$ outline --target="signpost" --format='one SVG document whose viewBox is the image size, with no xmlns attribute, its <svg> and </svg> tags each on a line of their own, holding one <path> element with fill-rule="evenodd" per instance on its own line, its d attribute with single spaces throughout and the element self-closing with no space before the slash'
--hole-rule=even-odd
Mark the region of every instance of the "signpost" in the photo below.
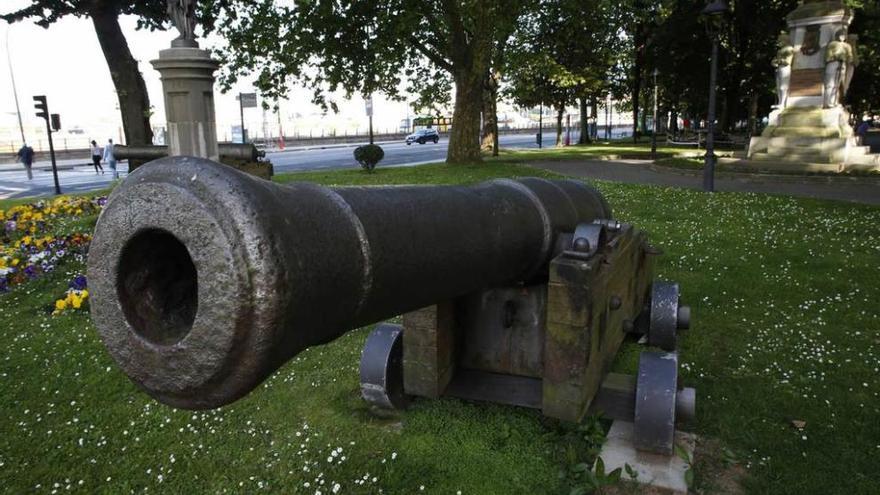
<svg viewBox="0 0 880 495">
<path fill-rule="evenodd" d="M 246 143 L 248 138 L 244 118 L 244 108 L 257 108 L 257 97 L 256 93 L 240 93 L 237 99 L 240 103 L 241 132 L 242 139 L 240 143 Z"/>
<path fill-rule="evenodd" d="M 55 190 L 56 195 L 62 194 L 58 177 L 55 152 L 52 138 L 53 130 L 60 130 L 60 115 L 56 114 L 50 114 L 48 108 L 47 97 L 43 95 L 33 97 L 36 112 L 36 116 L 45 120 L 48 138 Z"/>
<path fill-rule="evenodd" d="M 371 95 L 365 99 L 365 107 L 366 113 L 369 119 L 369 144 L 374 144 L 373 119 L 373 100 Z"/>
</svg>

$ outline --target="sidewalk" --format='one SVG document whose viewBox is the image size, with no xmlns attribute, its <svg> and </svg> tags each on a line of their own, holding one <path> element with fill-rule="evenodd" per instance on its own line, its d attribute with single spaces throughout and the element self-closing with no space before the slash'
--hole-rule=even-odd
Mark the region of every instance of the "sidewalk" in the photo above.
<svg viewBox="0 0 880 495">
<path fill-rule="evenodd" d="M 66 160 L 57 160 L 56 164 L 59 170 L 70 170 L 76 167 L 84 166 L 93 167 L 91 161 L 87 159 L 70 159 Z M 16 163 L 0 164 L 0 172 L 20 172 L 24 173 L 24 165 L 20 163 Z M 33 162 L 33 169 L 35 170 L 51 171 L 51 161 L 47 161 Z"/>
<path fill-rule="evenodd" d="M 774 175 L 731 172 L 718 172 L 715 177 L 716 190 L 724 192 L 746 192 L 772 194 L 880 205 L 880 177 Z M 574 161 L 536 162 L 528 165 L 538 168 L 570 176 L 618 182 L 695 189 L 702 189 L 703 171 L 657 166 L 648 160 L 621 160 L 615 161 L 583 160 Z"/>
<path fill-rule="evenodd" d="M 292 147 L 287 147 L 283 150 L 276 148 L 260 148 L 268 154 L 272 154 L 327 149 L 344 148 L 352 148 L 368 144 L 367 142 L 359 142 L 355 143 L 318 144 Z M 65 169 L 69 170 L 74 167 L 92 167 L 92 163 L 88 157 L 78 159 L 55 160 L 59 170 Z M 23 166 L 20 162 L 8 163 L 0 163 L 0 172 L 21 171 L 25 171 Z M 51 171 L 51 160 L 42 160 L 40 161 L 35 161 L 33 165 L 34 169 L 41 168 Z M 403 141 L 376 141 L 375 144 L 380 145 L 403 144 Z M 101 164 L 106 167 L 106 161 Z"/>
</svg>

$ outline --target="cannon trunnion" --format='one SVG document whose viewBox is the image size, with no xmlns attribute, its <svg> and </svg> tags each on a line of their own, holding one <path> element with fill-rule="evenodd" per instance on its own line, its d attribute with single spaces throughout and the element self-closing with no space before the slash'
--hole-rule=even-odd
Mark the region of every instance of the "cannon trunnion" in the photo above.
<svg viewBox="0 0 880 495">
<path fill-rule="evenodd" d="M 668 452 L 676 419 L 693 413 L 693 391 L 677 389 L 676 331 L 688 324 L 689 311 L 680 304 L 677 285 L 652 281 L 654 250 L 641 230 L 612 220 L 611 209 L 599 193 L 581 182 L 536 179 L 496 180 L 472 186 L 425 186 L 328 188 L 306 183 L 279 186 L 202 158 L 163 158 L 138 169 L 113 192 L 98 222 L 88 258 L 93 320 L 110 354 L 135 383 L 154 398 L 176 407 L 195 409 L 220 407 L 246 395 L 289 359 L 308 347 L 327 343 L 351 330 L 403 314 L 403 326 L 379 324 L 367 340 L 361 363 L 362 394 L 377 407 L 403 408 L 411 396 L 434 397 L 449 395 L 539 408 L 548 416 L 573 421 L 598 408 L 635 420 L 641 449 Z M 631 379 L 607 372 L 627 333 L 641 334 L 666 352 L 643 357 L 639 377 Z"/>
</svg>

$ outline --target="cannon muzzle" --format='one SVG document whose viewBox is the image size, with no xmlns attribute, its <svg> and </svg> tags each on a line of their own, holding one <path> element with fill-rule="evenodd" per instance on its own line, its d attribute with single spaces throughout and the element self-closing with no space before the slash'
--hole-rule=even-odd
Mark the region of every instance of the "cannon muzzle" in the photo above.
<svg viewBox="0 0 880 495">
<path fill-rule="evenodd" d="M 426 186 L 329 188 L 307 183 L 276 185 L 204 159 L 172 156 L 138 169 L 112 193 L 97 225 L 87 262 L 94 322 L 111 355 L 134 382 L 159 401 L 181 408 L 198 409 L 223 406 L 247 394 L 284 363 L 308 347 L 326 343 L 355 328 L 482 289 L 543 278 L 546 282 L 548 263 L 559 250 L 557 241 L 581 223 L 612 217 L 609 207 L 600 194 L 581 182 L 536 179 L 496 180 L 473 186 Z"/>
</svg>

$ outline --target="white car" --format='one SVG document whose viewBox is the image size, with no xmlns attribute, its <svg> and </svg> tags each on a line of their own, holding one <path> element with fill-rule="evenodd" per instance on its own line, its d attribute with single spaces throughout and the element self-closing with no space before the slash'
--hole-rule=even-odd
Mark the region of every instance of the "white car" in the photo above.
<svg viewBox="0 0 880 495">
<path fill-rule="evenodd" d="M 412 134 L 411 134 L 406 137 L 406 145 L 411 145 L 414 141 L 420 144 L 424 144 L 427 142 L 432 142 L 436 144 L 439 140 L 439 133 L 435 129 L 431 128 L 428 128 L 419 130 Z"/>
</svg>

